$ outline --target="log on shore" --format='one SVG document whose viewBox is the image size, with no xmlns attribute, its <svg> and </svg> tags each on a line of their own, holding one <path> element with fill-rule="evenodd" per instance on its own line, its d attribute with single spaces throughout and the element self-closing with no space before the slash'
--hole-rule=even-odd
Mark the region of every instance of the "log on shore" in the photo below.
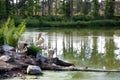
<svg viewBox="0 0 120 80">
<path fill-rule="evenodd" d="M 61 67 L 63 68 L 58 68 L 46 69 L 49 70 L 62 71 L 76 71 L 89 72 L 120 72 L 120 70 L 110 70 L 98 69 L 87 69 L 75 67 Z"/>
</svg>

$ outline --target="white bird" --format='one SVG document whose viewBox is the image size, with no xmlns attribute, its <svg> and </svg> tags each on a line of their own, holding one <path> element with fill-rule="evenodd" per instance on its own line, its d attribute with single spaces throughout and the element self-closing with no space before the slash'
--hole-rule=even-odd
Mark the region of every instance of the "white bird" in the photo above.
<svg viewBox="0 0 120 80">
<path fill-rule="evenodd" d="M 49 49 L 48 52 L 48 56 L 49 58 L 53 58 L 53 57 L 55 50 L 56 49 Z"/>
<path fill-rule="evenodd" d="M 44 44 L 44 39 L 45 38 L 41 37 L 41 33 L 39 33 L 38 36 L 38 38 L 35 44 L 36 44 L 36 46 L 40 47 L 43 42 Z"/>
<path fill-rule="evenodd" d="M 27 41 L 19 41 L 18 44 L 18 50 L 21 52 L 25 50 L 29 44 Z"/>
</svg>

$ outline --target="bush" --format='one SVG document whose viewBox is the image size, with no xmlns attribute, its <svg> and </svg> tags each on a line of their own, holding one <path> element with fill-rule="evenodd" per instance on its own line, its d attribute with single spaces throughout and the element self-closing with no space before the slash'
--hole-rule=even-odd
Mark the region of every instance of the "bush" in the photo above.
<svg viewBox="0 0 120 80">
<path fill-rule="evenodd" d="M 117 29 L 119 25 L 120 27 L 120 20 L 109 20 L 105 19 L 107 20 L 103 19 L 99 20 L 94 20 L 92 16 L 88 15 L 89 16 L 81 15 L 77 15 L 73 17 L 73 21 L 72 22 L 68 20 L 65 18 L 62 17 L 64 16 L 59 16 L 59 17 L 58 19 L 56 15 L 56 17 L 54 16 L 38 16 L 38 19 L 36 16 L 32 18 L 26 19 L 27 25 L 27 27 L 53 27 L 68 28 L 94 28 L 98 27 L 96 28 L 102 27 L 106 27 L 110 26 L 108 27 L 113 27 L 117 26 Z M 101 18 L 103 18 L 102 15 Z"/>
<path fill-rule="evenodd" d="M 26 22 L 28 24 L 25 24 L 29 27 L 38 27 L 40 22 L 39 21 L 38 19 L 27 19 Z"/>
<path fill-rule="evenodd" d="M 31 46 L 27 48 L 27 55 L 37 56 L 36 55 L 37 53 L 43 51 L 41 49 L 33 45 L 31 45 Z"/>
<path fill-rule="evenodd" d="M 69 22 L 41 22 L 39 27 L 54 27 L 67 28 L 94 28 L 92 27 L 96 28 L 107 27 L 111 28 L 109 27 L 113 28 L 114 27 L 120 26 L 120 21 L 112 20 L 96 20 L 92 21 L 83 21 Z"/>
<path fill-rule="evenodd" d="M 44 15 L 46 16 L 34 16 L 34 19 L 37 19 L 42 22 L 43 21 L 65 21 L 67 19 L 65 17 L 57 15 L 46 15 L 48 16 Z"/>
<path fill-rule="evenodd" d="M 0 30 L 0 45 L 7 44 L 14 47 L 17 47 L 17 45 L 19 38 L 25 30 L 26 26 L 25 27 L 25 22 L 23 22 L 19 25 L 16 27 L 15 28 L 14 20 L 10 18 L 8 18 L 8 19 L 5 23 Z"/>
<path fill-rule="evenodd" d="M 3 29 L 0 29 L 0 45 L 1 47 L 4 43 L 5 37 L 3 33 Z"/>
<path fill-rule="evenodd" d="M 93 17 L 89 15 L 85 16 L 87 15 L 77 15 L 73 17 L 73 21 L 88 21 L 93 20 Z"/>
</svg>

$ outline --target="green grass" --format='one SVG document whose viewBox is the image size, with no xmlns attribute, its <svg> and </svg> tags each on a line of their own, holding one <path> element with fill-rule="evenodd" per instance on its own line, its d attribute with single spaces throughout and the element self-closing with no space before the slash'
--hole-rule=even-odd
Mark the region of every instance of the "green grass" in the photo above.
<svg viewBox="0 0 120 80">
<path fill-rule="evenodd" d="M 116 19 L 110 19 L 112 20 L 108 19 L 100 18 L 99 20 L 95 20 L 90 16 L 75 16 L 73 17 L 73 21 L 71 21 L 65 17 L 63 16 L 36 16 L 32 17 L 24 18 L 19 17 L 21 18 L 17 17 L 19 18 L 14 17 L 16 18 L 12 17 L 15 19 L 15 24 L 17 25 L 23 21 L 24 20 L 26 20 L 26 26 L 29 27 L 34 27 L 39 28 L 44 27 L 48 27 L 52 28 L 50 27 L 61 28 L 88 28 L 95 29 L 93 28 L 111 29 L 115 29 L 113 28 L 117 29 L 120 28 L 120 19 L 114 18 Z"/>
</svg>

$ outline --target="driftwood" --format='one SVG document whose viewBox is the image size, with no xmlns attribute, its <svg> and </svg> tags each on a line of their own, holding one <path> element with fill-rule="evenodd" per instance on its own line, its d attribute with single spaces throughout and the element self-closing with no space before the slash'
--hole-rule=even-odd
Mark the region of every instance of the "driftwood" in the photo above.
<svg viewBox="0 0 120 80">
<path fill-rule="evenodd" d="M 97 69 L 87 69 L 75 67 L 65 67 L 67 68 L 63 67 L 64 68 L 59 68 L 54 70 L 61 71 L 77 71 L 90 72 L 120 72 L 120 70 L 109 70 Z"/>
</svg>

